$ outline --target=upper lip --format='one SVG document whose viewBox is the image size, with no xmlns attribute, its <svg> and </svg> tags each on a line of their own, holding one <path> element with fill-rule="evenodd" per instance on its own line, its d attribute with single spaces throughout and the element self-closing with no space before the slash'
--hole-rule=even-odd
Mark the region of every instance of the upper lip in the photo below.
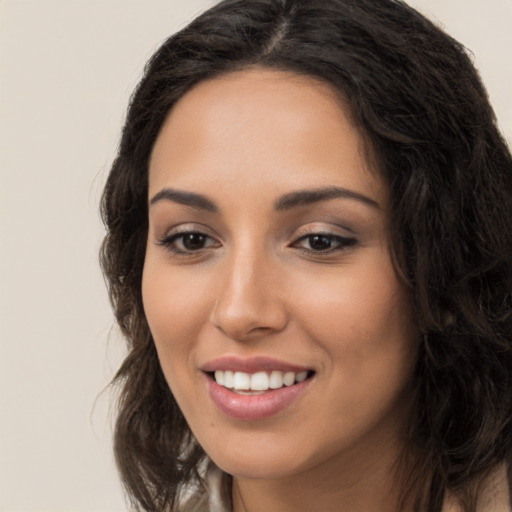
<svg viewBox="0 0 512 512">
<path fill-rule="evenodd" d="M 254 373 L 260 371 L 274 371 L 293 372 L 298 373 L 311 370 L 313 368 L 287 362 L 269 357 L 265 356 L 258 356 L 247 358 L 243 358 L 235 356 L 223 356 L 207 362 L 201 366 L 201 370 L 205 372 L 213 372 L 217 370 L 230 371 L 239 371 L 247 373 Z"/>
</svg>

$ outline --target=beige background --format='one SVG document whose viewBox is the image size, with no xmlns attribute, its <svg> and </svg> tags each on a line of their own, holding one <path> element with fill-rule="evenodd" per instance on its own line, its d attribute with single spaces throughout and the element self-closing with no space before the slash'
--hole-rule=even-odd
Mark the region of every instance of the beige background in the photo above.
<svg viewBox="0 0 512 512">
<path fill-rule="evenodd" d="M 103 233 L 96 206 L 116 146 L 126 104 L 145 62 L 161 41 L 212 2 L 203 0 L 0 0 L 0 333 L 0 512 L 120 512 L 126 510 L 112 462 L 107 394 L 99 395 L 118 365 L 122 353 L 120 339 L 112 328 L 112 318 L 97 261 L 97 251 Z M 476 63 L 486 82 L 504 133 L 512 142 L 512 0 L 410 0 L 475 52 Z"/>
</svg>

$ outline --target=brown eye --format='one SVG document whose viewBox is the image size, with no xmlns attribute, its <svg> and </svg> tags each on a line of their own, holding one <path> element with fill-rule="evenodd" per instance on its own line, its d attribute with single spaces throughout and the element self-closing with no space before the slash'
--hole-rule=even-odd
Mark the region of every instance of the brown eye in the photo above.
<svg viewBox="0 0 512 512">
<path fill-rule="evenodd" d="M 308 241 L 311 249 L 315 251 L 325 251 L 331 249 L 335 242 L 332 237 L 325 235 L 314 235 L 309 237 Z"/>
<path fill-rule="evenodd" d="M 194 251 L 202 249 L 205 247 L 208 237 L 201 233 L 189 233 L 182 235 L 182 244 L 185 249 L 190 251 Z"/>
<path fill-rule="evenodd" d="M 357 243 L 356 239 L 352 238 L 342 237 L 338 235 L 319 233 L 312 234 L 301 237 L 294 245 L 309 252 L 320 253 L 328 253 L 336 251 L 340 251 Z"/>
<path fill-rule="evenodd" d="M 175 233 L 165 238 L 158 243 L 174 254 L 182 254 L 184 255 L 199 252 L 205 249 L 208 249 L 217 245 L 214 239 L 202 232 L 189 231 L 183 232 Z"/>
</svg>

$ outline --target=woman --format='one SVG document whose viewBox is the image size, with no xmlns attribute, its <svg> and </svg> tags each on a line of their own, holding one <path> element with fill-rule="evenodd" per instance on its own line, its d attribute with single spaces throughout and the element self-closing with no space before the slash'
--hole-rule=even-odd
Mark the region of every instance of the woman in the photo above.
<svg viewBox="0 0 512 512">
<path fill-rule="evenodd" d="M 391 0 L 224 0 L 165 42 L 150 61 L 131 102 L 118 154 L 105 189 L 102 206 L 107 232 L 101 259 L 118 322 L 128 341 L 129 353 L 116 377 L 121 393 L 114 441 L 117 461 L 134 509 L 152 511 L 177 510 L 289 511 L 334 510 L 501 511 L 509 508 L 507 476 L 512 446 L 512 158 L 498 131 L 484 88 L 462 47 L 407 5 Z"/>
</svg>

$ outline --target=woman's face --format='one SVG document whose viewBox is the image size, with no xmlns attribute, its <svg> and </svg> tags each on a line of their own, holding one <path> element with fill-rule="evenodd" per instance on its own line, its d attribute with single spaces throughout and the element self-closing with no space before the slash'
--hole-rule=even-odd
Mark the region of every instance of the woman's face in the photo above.
<svg viewBox="0 0 512 512">
<path fill-rule="evenodd" d="M 406 291 L 396 277 L 389 254 L 387 190 L 378 173 L 369 170 L 361 136 L 348 117 L 342 102 L 328 84 L 282 72 L 254 68 L 200 83 L 176 104 L 159 134 L 149 164 L 149 230 L 142 288 L 145 311 L 165 377 L 197 440 L 222 470 L 241 478 L 280 478 L 323 468 L 356 471 L 353 467 L 396 457 L 406 417 L 410 383 L 415 362 L 417 331 Z"/>
</svg>

